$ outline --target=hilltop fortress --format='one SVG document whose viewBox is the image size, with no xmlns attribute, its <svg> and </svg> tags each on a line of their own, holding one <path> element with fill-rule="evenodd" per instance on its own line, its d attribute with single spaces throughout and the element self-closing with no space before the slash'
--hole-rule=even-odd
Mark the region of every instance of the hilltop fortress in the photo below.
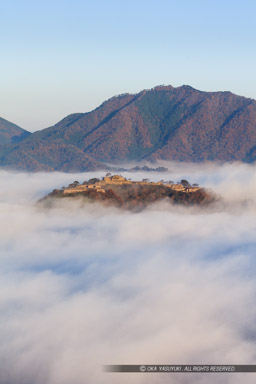
<svg viewBox="0 0 256 384">
<path fill-rule="evenodd" d="M 94 179 L 89 180 L 89 181 L 82 184 L 77 184 L 77 182 L 72 183 L 68 187 L 63 189 L 63 194 L 69 194 L 80 193 L 91 189 L 96 191 L 100 193 L 105 193 L 106 191 L 111 185 L 116 186 L 128 185 L 139 186 L 163 186 L 171 189 L 175 191 L 186 192 L 186 193 L 190 192 L 194 192 L 198 191 L 201 187 L 179 184 L 172 184 L 166 183 L 162 181 L 156 182 L 152 182 L 144 180 L 142 181 L 134 181 L 128 180 L 124 177 L 120 175 L 112 175 L 114 176 L 108 175 L 110 176 L 105 176 L 102 180 Z"/>
<path fill-rule="evenodd" d="M 140 181 L 136 181 L 128 180 L 124 177 L 120 175 L 112 175 L 108 173 L 101 180 L 98 178 L 93 178 L 81 184 L 76 181 L 61 189 L 56 189 L 39 201 L 46 203 L 49 207 L 57 199 L 69 198 L 72 199 L 82 199 L 85 204 L 90 203 L 96 203 L 137 211 L 143 209 L 148 205 L 164 200 L 173 204 L 192 205 L 207 205 L 215 200 L 214 196 L 196 184 L 191 186 L 187 180 L 183 180 L 179 183 L 166 182 L 162 181 L 156 182 L 150 182 L 147 178 Z"/>
</svg>

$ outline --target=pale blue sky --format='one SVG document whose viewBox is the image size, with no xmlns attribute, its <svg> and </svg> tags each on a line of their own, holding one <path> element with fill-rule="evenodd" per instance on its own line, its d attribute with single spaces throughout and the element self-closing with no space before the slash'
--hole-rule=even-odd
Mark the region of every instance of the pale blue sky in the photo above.
<svg viewBox="0 0 256 384">
<path fill-rule="evenodd" d="M 52 125 L 69 113 L 90 111 L 106 99 L 116 94 L 128 92 L 135 92 L 161 84 L 177 86 L 188 84 L 198 89 L 209 91 L 226 90 L 249 97 L 256 98 L 256 0 L 131 0 L 127 1 L 119 0 L 0 0 L 0 43 L 1 61 L 0 116 L 32 131 Z"/>
</svg>

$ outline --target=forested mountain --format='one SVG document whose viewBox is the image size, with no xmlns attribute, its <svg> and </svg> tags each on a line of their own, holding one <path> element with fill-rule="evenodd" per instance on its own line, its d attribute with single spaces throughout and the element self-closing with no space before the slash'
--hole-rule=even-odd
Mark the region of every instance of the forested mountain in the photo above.
<svg viewBox="0 0 256 384">
<path fill-rule="evenodd" d="M 137 94 L 125 94 L 113 97 L 91 112 L 87 113 L 79 113 L 68 116 L 52 127 L 33 133 L 18 143 L 2 146 L 0 153 L 0 166 L 29 170 L 48 170 L 79 171 L 100 168 L 104 162 L 119 163 L 125 161 L 155 160 L 159 159 L 198 162 L 206 160 L 232 161 L 237 160 L 251 162 L 256 158 L 256 101 L 227 92 L 202 92 L 185 85 L 177 88 L 170 86 L 159 86 L 149 90 L 144 90 Z"/>
</svg>

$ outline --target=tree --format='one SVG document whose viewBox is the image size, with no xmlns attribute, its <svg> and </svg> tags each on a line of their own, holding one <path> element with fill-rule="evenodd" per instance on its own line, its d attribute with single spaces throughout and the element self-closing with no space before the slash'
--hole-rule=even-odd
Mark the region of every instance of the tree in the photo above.
<svg viewBox="0 0 256 384">
<path fill-rule="evenodd" d="M 183 179 L 182 179 L 180 183 L 182 186 L 186 187 L 190 186 L 190 184 L 187 180 Z"/>
<path fill-rule="evenodd" d="M 89 180 L 88 183 L 89 184 L 94 184 L 100 181 L 100 179 L 98 178 L 93 178 Z"/>
<path fill-rule="evenodd" d="M 168 171 L 168 168 L 162 167 L 157 167 L 155 170 L 155 171 L 160 172 L 164 172 Z"/>
</svg>

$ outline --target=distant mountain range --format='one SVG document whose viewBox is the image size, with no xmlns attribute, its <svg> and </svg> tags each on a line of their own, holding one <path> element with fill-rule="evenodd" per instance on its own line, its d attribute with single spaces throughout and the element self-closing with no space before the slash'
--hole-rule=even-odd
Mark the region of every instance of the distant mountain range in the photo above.
<svg viewBox="0 0 256 384">
<path fill-rule="evenodd" d="M 235 95 L 229 92 L 202 92 L 185 85 L 177 88 L 170 86 L 159 86 L 149 90 L 144 90 L 137 94 L 125 94 L 114 97 L 106 101 L 93 111 L 88 113 L 80 113 L 69 115 L 52 127 L 31 134 L 4 120 L 0 119 L 0 143 L 0 166 L 4 167 L 33 171 L 46 170 L 74 171 L 95 170 L 103 167 L 102 163 L 121 163 L 127 161 L 156 160 L 160 159 L 181 161 L 198 162 L 209 160 L 253 162 L 256 158 L 256 100 Z"/>
</svg>

